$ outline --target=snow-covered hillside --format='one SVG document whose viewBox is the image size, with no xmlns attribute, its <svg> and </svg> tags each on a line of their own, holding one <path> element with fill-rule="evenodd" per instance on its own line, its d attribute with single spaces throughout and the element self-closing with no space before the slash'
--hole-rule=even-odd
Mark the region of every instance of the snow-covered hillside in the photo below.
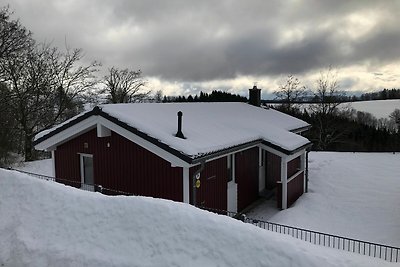
<svg viewBox="0 0 400 267">
<path fill-rule="evenodd" d="M 400 110 L 400 99 L 394 99 L 392 100 L 382 100 L 364 101 L 348 103 L 352 106 L 351 107 L 358 111 L 366 112 L 370 113 L 375 117 L 378 119 L 381 118 L 389 118 L 389 116 L 396 108 Z"/>
<path fill-rule="evenodd" d="M 197 209 L 189 205 L 170 201 L 143 197 L 109 196 L 79 190 L 59 184 L 40 180 L 15 172 L 0 169 L 0 266 L 191 266 L 394 266 L 393 264 L 377 259 L 328 248 L 320 247 L 283 235 L 270 232 L 225 216 L 217 215 Z"/>
<path fill-rule="evenodd" d="M 367 112 L 371 114 L 378 119 L 381 118 L 387 118 L 388 120 L 390 114 L 396 109 L 400 109 L 400 99 L 393 99 L 391 100 L 373 100 L 369 101 L 349 102 L 344 103 L 338 106 L 344 108 L 353 108 L 357 111 Z M 295 106 L 299 107 L 302 111 L 304 109 L 311 110 L 307 107 L 311 104 L 296 104 Z M 267 104 L 272 106 L 276 106 L 279 104 Z"/>
</svg>

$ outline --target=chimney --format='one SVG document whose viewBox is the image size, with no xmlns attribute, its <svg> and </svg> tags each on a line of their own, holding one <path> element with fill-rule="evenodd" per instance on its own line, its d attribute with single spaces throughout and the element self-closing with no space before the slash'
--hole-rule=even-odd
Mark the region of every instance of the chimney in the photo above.
<svg viewBox="0 0 400 267">
<path fill-rule="evenodd" d="M 185 139 L 185 138 L 182 132 L 182 118 L 183 114 L 180 110 L 177 114 L 178 116 L 178 130 L 175 136 L 179 138 Z"/>
<path fill-rule="evenodd" d="M 256 85 L 254 85 L 252 89 L 249 89 L 249 104 L 259 107 L 261 106 L 261 89 L 258 89 Z"/>
</svg>

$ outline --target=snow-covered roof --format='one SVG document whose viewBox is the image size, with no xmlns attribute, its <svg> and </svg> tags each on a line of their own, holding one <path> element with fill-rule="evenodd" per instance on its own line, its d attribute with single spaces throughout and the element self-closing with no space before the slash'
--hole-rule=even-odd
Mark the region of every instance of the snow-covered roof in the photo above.
<svg viewBox="0 0 400 267">
<path fill-rule="evenodd" d="M 127 125 L 132 127 L 162 143 L 192 158 L 197 158 L 203 155 L 208 154 L 228 148 L 258 140 L 262 141 L 287 151 L 292 151 L 310 143 L 308 139 L 291 132 L 310 126 L 306 122 L 272 109 L 266 109 L 242 103 L 135 103 L 133 104 L 114 104 L 100 105 L 101 112 L 110 116 Z M 185 139 L 176 137 L 177 127 L 177 111 L 183 111 L 182 129 Z M 36 136 L 36 141 L 40 142 L 40 138 L 45 139 L 47 134 L 49 134 L 66 123 L 64 123 Z M 79 116 L 67 121 L 79 120 Z"/>
</svg>

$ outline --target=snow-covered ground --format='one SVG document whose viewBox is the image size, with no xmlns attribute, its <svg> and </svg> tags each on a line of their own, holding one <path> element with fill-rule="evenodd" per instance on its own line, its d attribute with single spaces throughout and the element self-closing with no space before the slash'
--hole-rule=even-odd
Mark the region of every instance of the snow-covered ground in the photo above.
<svg viewBox="0 0 400 267">
<path fill-rule="evenodd" d="M 394 266 L 394 264 L 370 257 L 318 246 L 283 235 L 267 231 L 222 215 L 217 215 L 197 209 L 187 204 L 152 198 L 119 196 L 114 197 L 83 191 L 52 182 L 39 180 L 17 172 L 0 169 L 0 266 L 192 266 L 382 266 Z"/>
<path fill-rule="evenodd" d="M 367 112 L 371 114 L 378 119 L 381 118 L 385 118 L 389 119 L 389 115 L 396 109 L 400 109 L 400 99 L 394 99 L 392 100 L 373 100 L 369 101 L 349 102 L 344 103 L 338 106 L 344 108 L 353 108 L 357 111 Z M 305 108 L 308 109 L 308 104 L 296 104 L 301 110 Z M 267 104 L 273 106 L 279 105 L 277 104 Z"/>
<path fill-rule="evenodd" d="M 389 116 L 396 108 L 400 110 L 400 99 L 394 99 L 392 100 L 380 100 L 366 101 L 354 102 L 350 103 L 351 107 L 358 111 L 366 112 L 370 113 L 375 117 L 378 119 L 381 118 L 389 118 Z"/>
<path fill-rule="evenodd" d="M 292 207 L 283 211 L 277 211 L 274 203 L 267 202 L 246 215 L 270 221 L 353 238 L 400 247 L 400 153 L 349 153 L 327 152 L 310 152 L 309 157 L 309 192 L 300 197 Z"/>
<path fill-rule="evenodd" d="M 43 175 L 48 176 L 54 176 L 53 173 L 52 159 L 43 159 L 45 160 L 40 160 L 28 162 L 22 162 L 15 165 L 12 167 L 15 169 L 24 171 Z"/>
</svg>

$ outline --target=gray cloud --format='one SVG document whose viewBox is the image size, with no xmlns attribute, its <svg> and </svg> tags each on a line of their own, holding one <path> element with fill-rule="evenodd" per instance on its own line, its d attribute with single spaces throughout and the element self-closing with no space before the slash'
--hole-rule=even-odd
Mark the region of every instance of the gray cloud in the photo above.
<svg viewBox="0 0 400 267">
<path fill-rule="evenodd" d="M 388 63 L 400 61 L 400 51 L 398 47 L 400 36 L 399 20 L 396 16 L 400 13 L 399 1 L 320 1 L 314 0 L 266 1 L 127 1 L 96 0 L 76 1 L 15 0 L 10 5 L 25 26 L 32 30 L 37 38 L 52 41 L 58 45 L 63 45 L 65 37 L 71 46 L 83 48 L 89 59 L 98 59 L 108 66 L 116 66 L 142 69 L 144 74 L 171 81 L 199 82 L 221 79 L 230 79 L 242 75 L 260 76 L 261 75 L 302 74 L 331 65 L 345 67 L 355 65 L 374 64 L 378 66 Z M 362 35 L 357 36 L 363 29 L 364 22 L 368 27 Z M 358 14 L 353 20 L 345 20 L 349 16 Z M 0 4 L 5 5 L 6 1 L 0 0 Z"/>
</svg>

